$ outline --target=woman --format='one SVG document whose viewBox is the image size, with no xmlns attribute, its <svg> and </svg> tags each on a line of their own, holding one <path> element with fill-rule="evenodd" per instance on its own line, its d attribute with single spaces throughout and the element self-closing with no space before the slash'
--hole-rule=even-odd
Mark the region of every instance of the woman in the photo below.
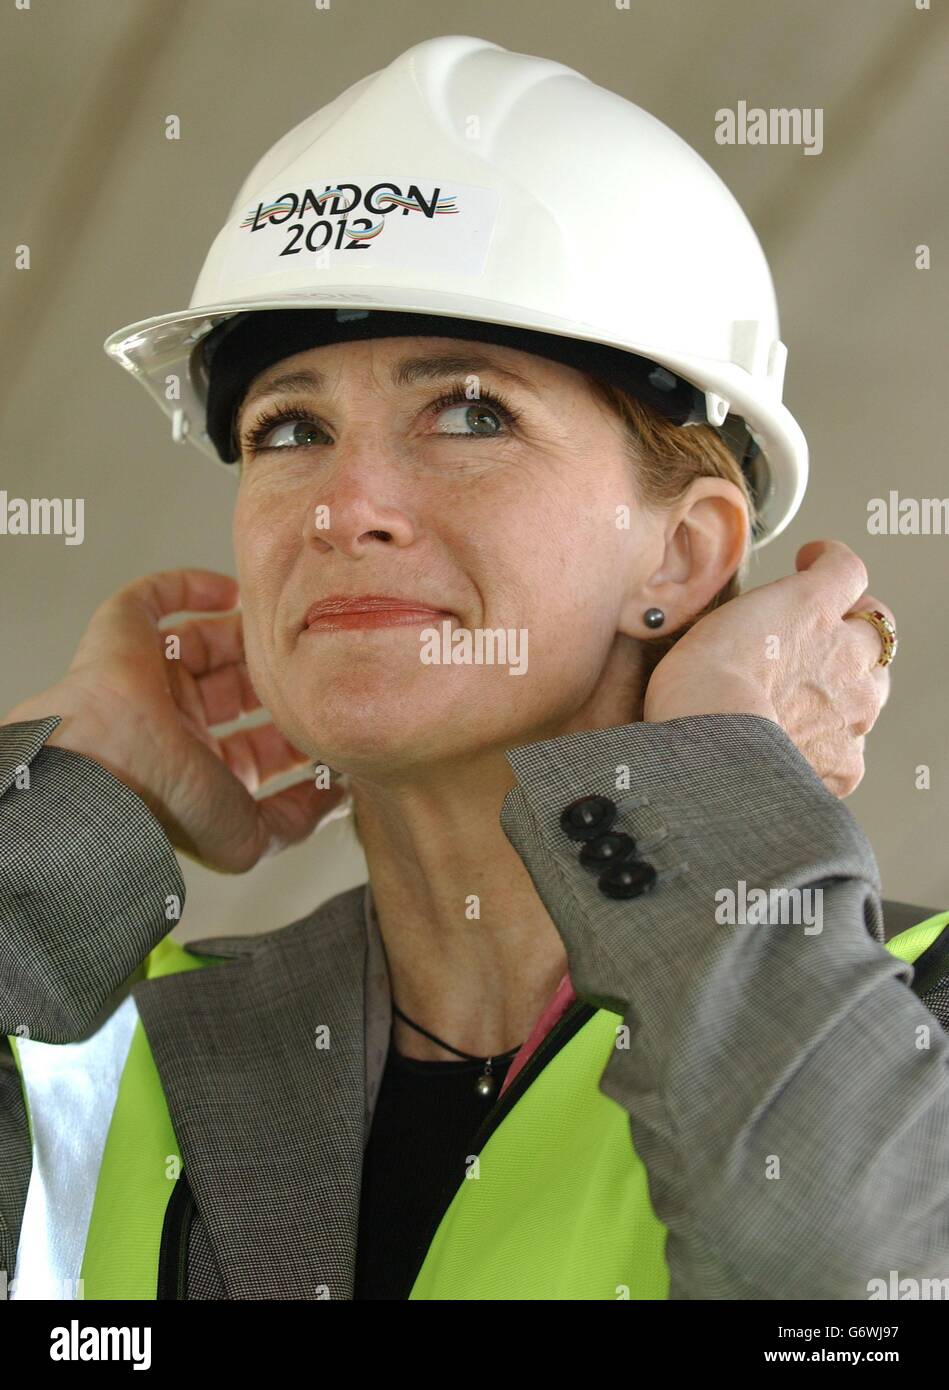
<svg viewBox="0 0 949 1390">
<path fill-rule="evenodd" d="M 906 961 L 944 957 L 945 912 L 886 947 L 873 852 L 841 802 L 862 778 L 864 741 L 886 698 L 894 628 L 858 557 L 836 540 L 802 546 L 794 575 L 738 597 L 751 543 L 777 535 L 799 505 L 807 456 L 775 389 L 779 360 L 753 234 L 694 155 L 643 113 L 560 67 L 466 38 L 423 43 L 283 139 L 246 183 L 187 312 L 113 335 L 112 350 L 152 387 L 186 351 L 175 431 L 195 436 L 240 470 L 233 529 L 238 581 L 194 569 L 144 577 L 99 608 L 63 681 L 8 712 L 0 754 L 35 775 L 0 798 L 8 843 L 24 844 L 45 817 L 38 911 L 6 963 L 3 1022 L 15 1046 L 35 1137 L 16 1268 L 19 1298 L 79 1272 L 89 1296 L 348 1298 L 841 1298 L 870 1296 L 877 1277 L 940 1278 L 949 1272 L 949 1189 L 939 1157 L 949 1130 L 949 1045 Z M 475 217 L 463 246 L 432 238 L 421 260 L 417 228 L 347 226 L 357 195 L 373 218 L 384 194 L 355 181 L 300 195 L 332 168 L 327 139 L 363 159 L 360 131 L 388 132 L 387 102 L 401 111 L 403 163 L 418 168 L 445 112 L 500 97 L 505 83 L 520 93 L 524 139 L 544 99 L 567 134 L 595 116 L 664 145 L 691 197 L 723 200 L 705 236 L 758 284 L 757 331 L 734 337 L 746 368 L 667 348 L 645 356 L 636 332 L 571 335 L 538 308 L 499 309 L 497 247 Z M 305 836 L 339 804 L 345 774 L 370 878 L 283 931 L 177 949 L 165 940 L 183 890 L 170 846 L 228 873 Z M 113 1070 L 82 1130 L 84 1187 L 44 1140 L 77 1079 L 54 1068 L 74 1039 L 83 1082 Z M 377 284 L 346 263 L 285 270 L 238 239 L 284 227 L 282 246 L 320 252 L 324 220 L 337 247 L 385 249 Z M 480 281 L 453 298 L 440 288 L 460 253 L 488 256 Z M 628 182 L 644 206 L 669 170 L 650 148 Z M 438 84 L 446 105 L 415 135 L 404 104 Z M 515 209 L 540 261 L 558 239 L 523 201 Z M 261 705 L 274 723 L 217 740 L 213 727 Z M 680 266 L 681 300 L 666 303 L 671 326 L 682 330 L 694 267 Z M 64 790 L 77 823 L 71 860 L 55 829 Z M 296 767 L 308 775 L 290 790 L 254 799 L 262 782 Z M 390 207 L 423 215 L 423 189 L 402 181 Z M 172 625 L 181 647 L 163 641 L 163 621 L 184 610 L 205 615 Z M 561 180 L 584 151 L 557 143 Z M 317 218 L 347 188 L 339 220 Z"/>
</svg>

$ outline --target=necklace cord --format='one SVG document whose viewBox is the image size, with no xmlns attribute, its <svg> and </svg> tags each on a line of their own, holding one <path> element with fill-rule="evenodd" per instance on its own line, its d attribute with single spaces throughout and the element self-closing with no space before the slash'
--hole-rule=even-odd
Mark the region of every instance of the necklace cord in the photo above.
<svg viewBox="0 0 949 1390">
<path fill-rule="evenodd" d="M 409 1018 L 393 1001 L 392 1007 L 393 1013 L 409 1026 L 435 1043 L 465 1060 L 486 1064 L 506 1057 L 515 1055 L 523 1044 L 518 1045 L 506 1052 L 497 1056 L 481 1057 L 469 1054 L 451 1046 Z"/>
</svg>

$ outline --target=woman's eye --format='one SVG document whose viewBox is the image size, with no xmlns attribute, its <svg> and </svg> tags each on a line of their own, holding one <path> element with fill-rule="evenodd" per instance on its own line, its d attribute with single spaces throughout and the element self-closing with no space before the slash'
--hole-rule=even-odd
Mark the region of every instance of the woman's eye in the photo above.
<svg viewBox="0 0 949 1390">
<path fill-rule="evenodd" d="M 458 399 L 457 392 L 432 403 L 428 410 L 440 420 L 448 418 L 449 428 L 435 429 L 437 435 L 467 438 L 505 436 L 516 423 L 517 415 L 506 403 L 483 396 L 477 400 Z M 269 416 L 265 416 L 248 430 L 243 446 L 250 455 L 260 452 L 305 449 L 333 443 L 333 438 L 304 408 L 295 406 Z"/>
<path fill-rule="evenodd" d="M 439 418 L 456 416 L 460 426 L 439 432 L 450 434 L 465 434 L 469 432 L 475 434 L 490 435 L 501 432 L 503 428 L 499 412 L 482 401 L 447 406 L 439 412 Z"/>
<path fill-rule="evenodd" d="M 258 434 L 254 441 L 256 447 L 263 449 L 271 449 L 292 447 L 297 448 L 306 448 L 322 442 L 332 442 L 324 430 L 314 422 L 307 420 L 291 420 L 283 421 Z"/>
</svg>

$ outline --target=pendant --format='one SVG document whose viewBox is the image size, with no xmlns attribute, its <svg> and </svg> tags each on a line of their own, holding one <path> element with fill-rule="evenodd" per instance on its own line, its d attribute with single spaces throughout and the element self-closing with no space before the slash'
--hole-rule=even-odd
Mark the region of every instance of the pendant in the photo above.
<svg viewBox="0 0 949 1390">
<path fill-rule="evenodd" d="M 489 1060 L 485 1065 L 485 1071 L 478 1077 L 475 1088 L 477 1094 L 485 1098 L 492 1096 L 496 1088 L 496 1080 L 492 1073 Z"/>
</svg>

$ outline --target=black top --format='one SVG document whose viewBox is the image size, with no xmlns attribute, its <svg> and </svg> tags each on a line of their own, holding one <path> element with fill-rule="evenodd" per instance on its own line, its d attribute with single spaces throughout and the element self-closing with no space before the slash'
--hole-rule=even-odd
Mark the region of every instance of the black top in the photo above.
<svg viewBox="0 0 949 1390">
<path fill-rule="evenodd" d="M 423 1061 L 402 1056 L 390 1045 L 364 1159 L 354 1291 L 354 1299 L 405 1300 L 409 1295 L 438 1224 L 464 1178 L 472 1141 L 494 1106 L 513 1057 L 491 1064 L 497 1087 L 490 1098 L 476 1094 L 475 1085 L 484 1068 L 482 1062 L 450 1061 Z"/>
</svg>

